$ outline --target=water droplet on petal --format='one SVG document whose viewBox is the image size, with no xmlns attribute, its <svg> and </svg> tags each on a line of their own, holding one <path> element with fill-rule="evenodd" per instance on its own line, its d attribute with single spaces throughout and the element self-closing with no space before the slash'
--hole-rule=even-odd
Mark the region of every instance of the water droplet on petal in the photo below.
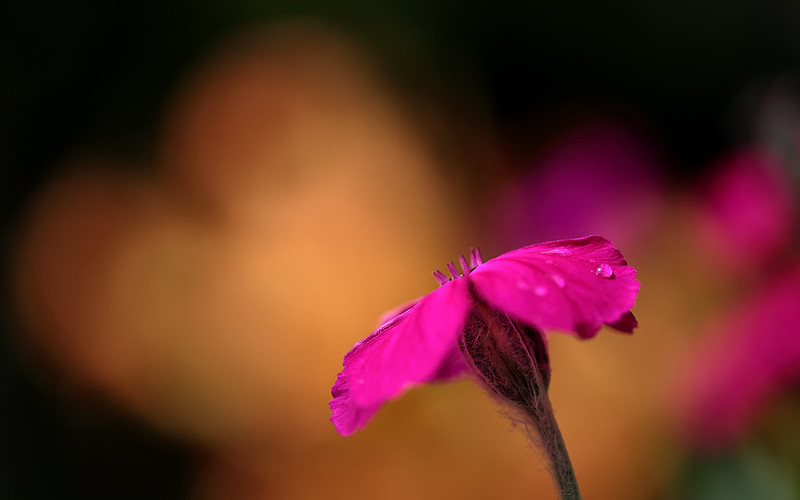
<svg viewBox="0 0 800 500">
<path fill-rule="evenodd" d="M 538 296 L 542 297 L 548 294 L 548 288 L 542 285 L 538 286 L 534 288 L 534 293 Z"/>
<path fill-rule="evenodd" d="M 530 289 L 530 285 L 526 282 L 521 280 L 518 280 L 516 284 L 518 288 L 522 290 L 526 290 Z"/>
<path fill-rule="evenodd" d="M 605 278 L 611 278 L 614 274 L 613 270 L 610 265 L 606 264 L 607 263 L 602 263 L 596 267 L 595 272 L 598 276 Z"/>
<path fill-rule="evenodd" d="M 550 276 L 551 280 L 560 288 L 564 288 L 566 283 L 564 278 L 561 275 L 555 274 L 551 275 Z"/>
<path fill-rule="evenodd" d="M 540 252 L 542 254 L 566 255 L 571 255 L 571 251 L 565 248 L 554 248 L 552 249 Z"/>
<path fill-rule="evenodd" d="M 553 265 L 553 263 L 554 263 L 552 259 L 546 259 L 545 262 L 546 265 Z"/>
</svg>

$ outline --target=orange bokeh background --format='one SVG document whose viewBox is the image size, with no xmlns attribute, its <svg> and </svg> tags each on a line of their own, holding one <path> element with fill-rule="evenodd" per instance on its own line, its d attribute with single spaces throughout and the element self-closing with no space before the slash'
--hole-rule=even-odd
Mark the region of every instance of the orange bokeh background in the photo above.
<svg viewBox="0 0 800 500">
<path fill-rule="evenodd" d="M 481 202 L 510 181 L 503 153 L 488 146 L 492 139 L 468 121 L 455 121 L 447 133 L 467 139 L 461 148 L 442 150 L 419 105 L 411 104 L 391 87 L 364 48 L 320 24 L 294 22 L 240 34 L 225 43 L 185 76 L 162 115 L 156 150 L 138 166 L 101 152 L 77 148 L 28 204 L 13 242 L 12 291 L 25 342 L 46 382 L 80 401 L 110 404 L 161 433 L 198 451 L 190 491 L 200 499 L 556 498 L 542 457 L 502 414 L 502 409 L 472 381 L 418 388 L 387 405 L 364 431 L 343 439 L 328 421 L 330 390 L 347 350 L 372 330 L 380 313 L 436 287 L 430 272 L 479 244 L 487 259 L 505 250 L 490 240 L 491 229 L 481 225 Z M 666 497 L 680 454 L 670 427 L 670 398 L 678 358 L 716 305 L 729 301 L 735 280 L 710 279 L 704 262 L 695 260 L 688 225 L 690 206 L 681 194 L 662 194 L 651 217 L 649 238 L 622 250 L 644 284 L 635 310 L 641 326 L 630 338 L 606 330 L 588 343 L 566 335 L 551 336 L 552 398 L 585 498 L 641 499 Z M 460 161 L 481 165 L 475 177 L 494 180 L 476 188 L 473 180 L 456 175 Z"/>
</svg>

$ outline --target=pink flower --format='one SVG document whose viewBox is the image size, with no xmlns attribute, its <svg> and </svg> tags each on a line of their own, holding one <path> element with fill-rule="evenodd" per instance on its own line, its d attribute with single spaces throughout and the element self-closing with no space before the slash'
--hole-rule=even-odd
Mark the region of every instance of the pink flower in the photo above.
<svg viewBox="0 0 800 500">
<path fill-rule="evenodd" d="M 705 244 L 708 255 L 713 256 L 713 263 L 731 268 L 750 269 L 767 261 L 789 246 L 796 223 L 797 202 L 786 167 L 764 151 L 749 149 L 730 155 L 719 162 L 712 177 L 707 181 L 700 192 L 700 208 L 698 220 L 699 241 Z"/>
<path fill-rule="evenodd" d="M 629 128 L 611 121 L 585 125 L 566 134 L 546 150 L 545 154 L 531 164 L 527 172 L 507 184 L 497 195 L 488 208 L 490 228 L 496 237 L 510 246 L 517 246 L 523 242 L 574 237 L 585 234 L 600 233 L 625 246 L 639 243 L 655 225 L 654 220 L 659 212 L 664 191 L 661 180 L 662 166 L 647 139 Z"/>
<path fill-rule="evenodd" d="M 744 435 L 750 426 L 776 394 L 790 385 L 800 383 L 800 267 L 796 267 L 770 283 L 763 291 L 741 306 L 704 339 L 682 366 L 680 382 L 675 400 L 679 403 L 677 416 L 681 429 L 694 445 L 706 448 L 716 448 L 728 445 Z"/>
<path fill-rule="evenodd" d="M 509 252 L 483 263 L 478 250 L 470 252 L 470 263 L 461 255 L 461 276 L 453 263 L 448 264 L 452 279 L 437 271 L 433 274 L 442 286 L 427 295 L 398 309 L 372 334 L 356 344 L 344 359 L 344 367 L 331 391 L 332 423 L 341 434 L 348 435 L 365 426 L 384 403 L 418 384 L 450 380 L 475 368 L 479 360 L 473 358 L 471 349 L 479 342 L 477 326 L 508 332 L 510 326 L 524 330 L 526 348 L 539 350 L 532 354 L 539 365 L 547 364 L 546 345 L 540 329 L 574 332 L 582 338 L 592 338 L 604 323 L 622 332 L 631 332 L 638 325 L 631 311 L 639 288 L 635 269 L 627 265 L 621 253 L 608 241 L 597 235 L 582 238 L 537 244 Z M 539 366 L 544 371 L 545 385 L 549 377 L 549 366 Z M 493 386 L 494 391 L 504 396 L 503 389 Z M 491 342 L 504 344 L 504 339 L 493 338 Z"/>
</svg>

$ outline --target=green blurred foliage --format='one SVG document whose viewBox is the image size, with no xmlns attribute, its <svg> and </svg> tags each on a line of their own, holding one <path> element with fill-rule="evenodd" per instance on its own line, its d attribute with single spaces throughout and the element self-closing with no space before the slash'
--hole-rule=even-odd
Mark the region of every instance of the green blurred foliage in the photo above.
<svg viewBox="0 0 800 500">
<path fill-rule="evenodd" d="M 800 496 L 796 479 L 788 465 L 763 449 L 752 447 L 744 447 L 728 453 L 706 457 L 698 457 L 685 463 L 678 498 L 689 500 L 794 500 Z"/>
</svg>

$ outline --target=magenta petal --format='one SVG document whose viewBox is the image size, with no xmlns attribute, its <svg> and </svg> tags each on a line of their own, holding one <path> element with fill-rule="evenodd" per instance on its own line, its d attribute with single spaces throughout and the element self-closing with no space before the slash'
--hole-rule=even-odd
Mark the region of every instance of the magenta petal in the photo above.
<svg viewBox="0 0 800 500">
<path fill-rule="evenodd" d="M 444 382 L 454 380 L 462 375 L 470 369 L 461 351 L 458 347 L 454 347 L 443 361 L 433 378 L 432 381 L 437 382 Z"/>
<path fill-rule="evenodd" d="M 347 435 L 364 426 L 374 415 L 383 403 L 399 395 L 414 385 L 451 378 L 460 373 L 464 366 L 454 361 L 454 352 L 458 349 L 457 340 L 473 301 L 469 292 L 467 280 L 459 279 L 447 283 L 425 297 L 417 304 L 386 322 L 368 337 L 357 343 L 344 359 L 344 367 L 331 391 L 333 398 L 330 404 L 332 412 L 331 420 L 340 434 Z"/>
<path fill-rule="evenodd" d="M 378 319 L 377 326 L 379 328 L 389 321 L 410 309 L 419 303 L 424 297 L 418 297 L 412 300 L 402 304 L 381 314 Z"/>
<path fill-rule="evenodd" d="M 638 327 L 638 321 L 631 311 L 627 311 L 620 319 L 615 322 L 607 324 L 612 328 L 620 332 L 627 333 L 632 333 L 635 328 Z"/>
<path fill-rule="evenodd" d="M 603 324 L 611 325 L 623 331 L 631 331 L 635 325 L 635 320 L 630 313 L 640 286 L 634 268 L 628 266 L 621 253 L 607 240 L 597 235 L 582 238 L 537 244 L 506 253 L 481 265 L 471 274 L 470 279 L 477 294 L 491 306 L 519 320 L 539 328 L 574 332 L 585 339 L 594 336 Z"/>
<path fill-rule="evenodd" d="M 339 433 L 343 435 L 347 435 L 351 434 L 356 430 L 363 427 L 374 415 L 379 409 L 382 404 L 378 403 L 371 405 L 357 405 L 351 400 L 350 393 L 350 382 L 345 372 L 340 372 L 331 391 L 332 399 L 329 404 L 332 414 L 330 419 Z"/>
</svg>

